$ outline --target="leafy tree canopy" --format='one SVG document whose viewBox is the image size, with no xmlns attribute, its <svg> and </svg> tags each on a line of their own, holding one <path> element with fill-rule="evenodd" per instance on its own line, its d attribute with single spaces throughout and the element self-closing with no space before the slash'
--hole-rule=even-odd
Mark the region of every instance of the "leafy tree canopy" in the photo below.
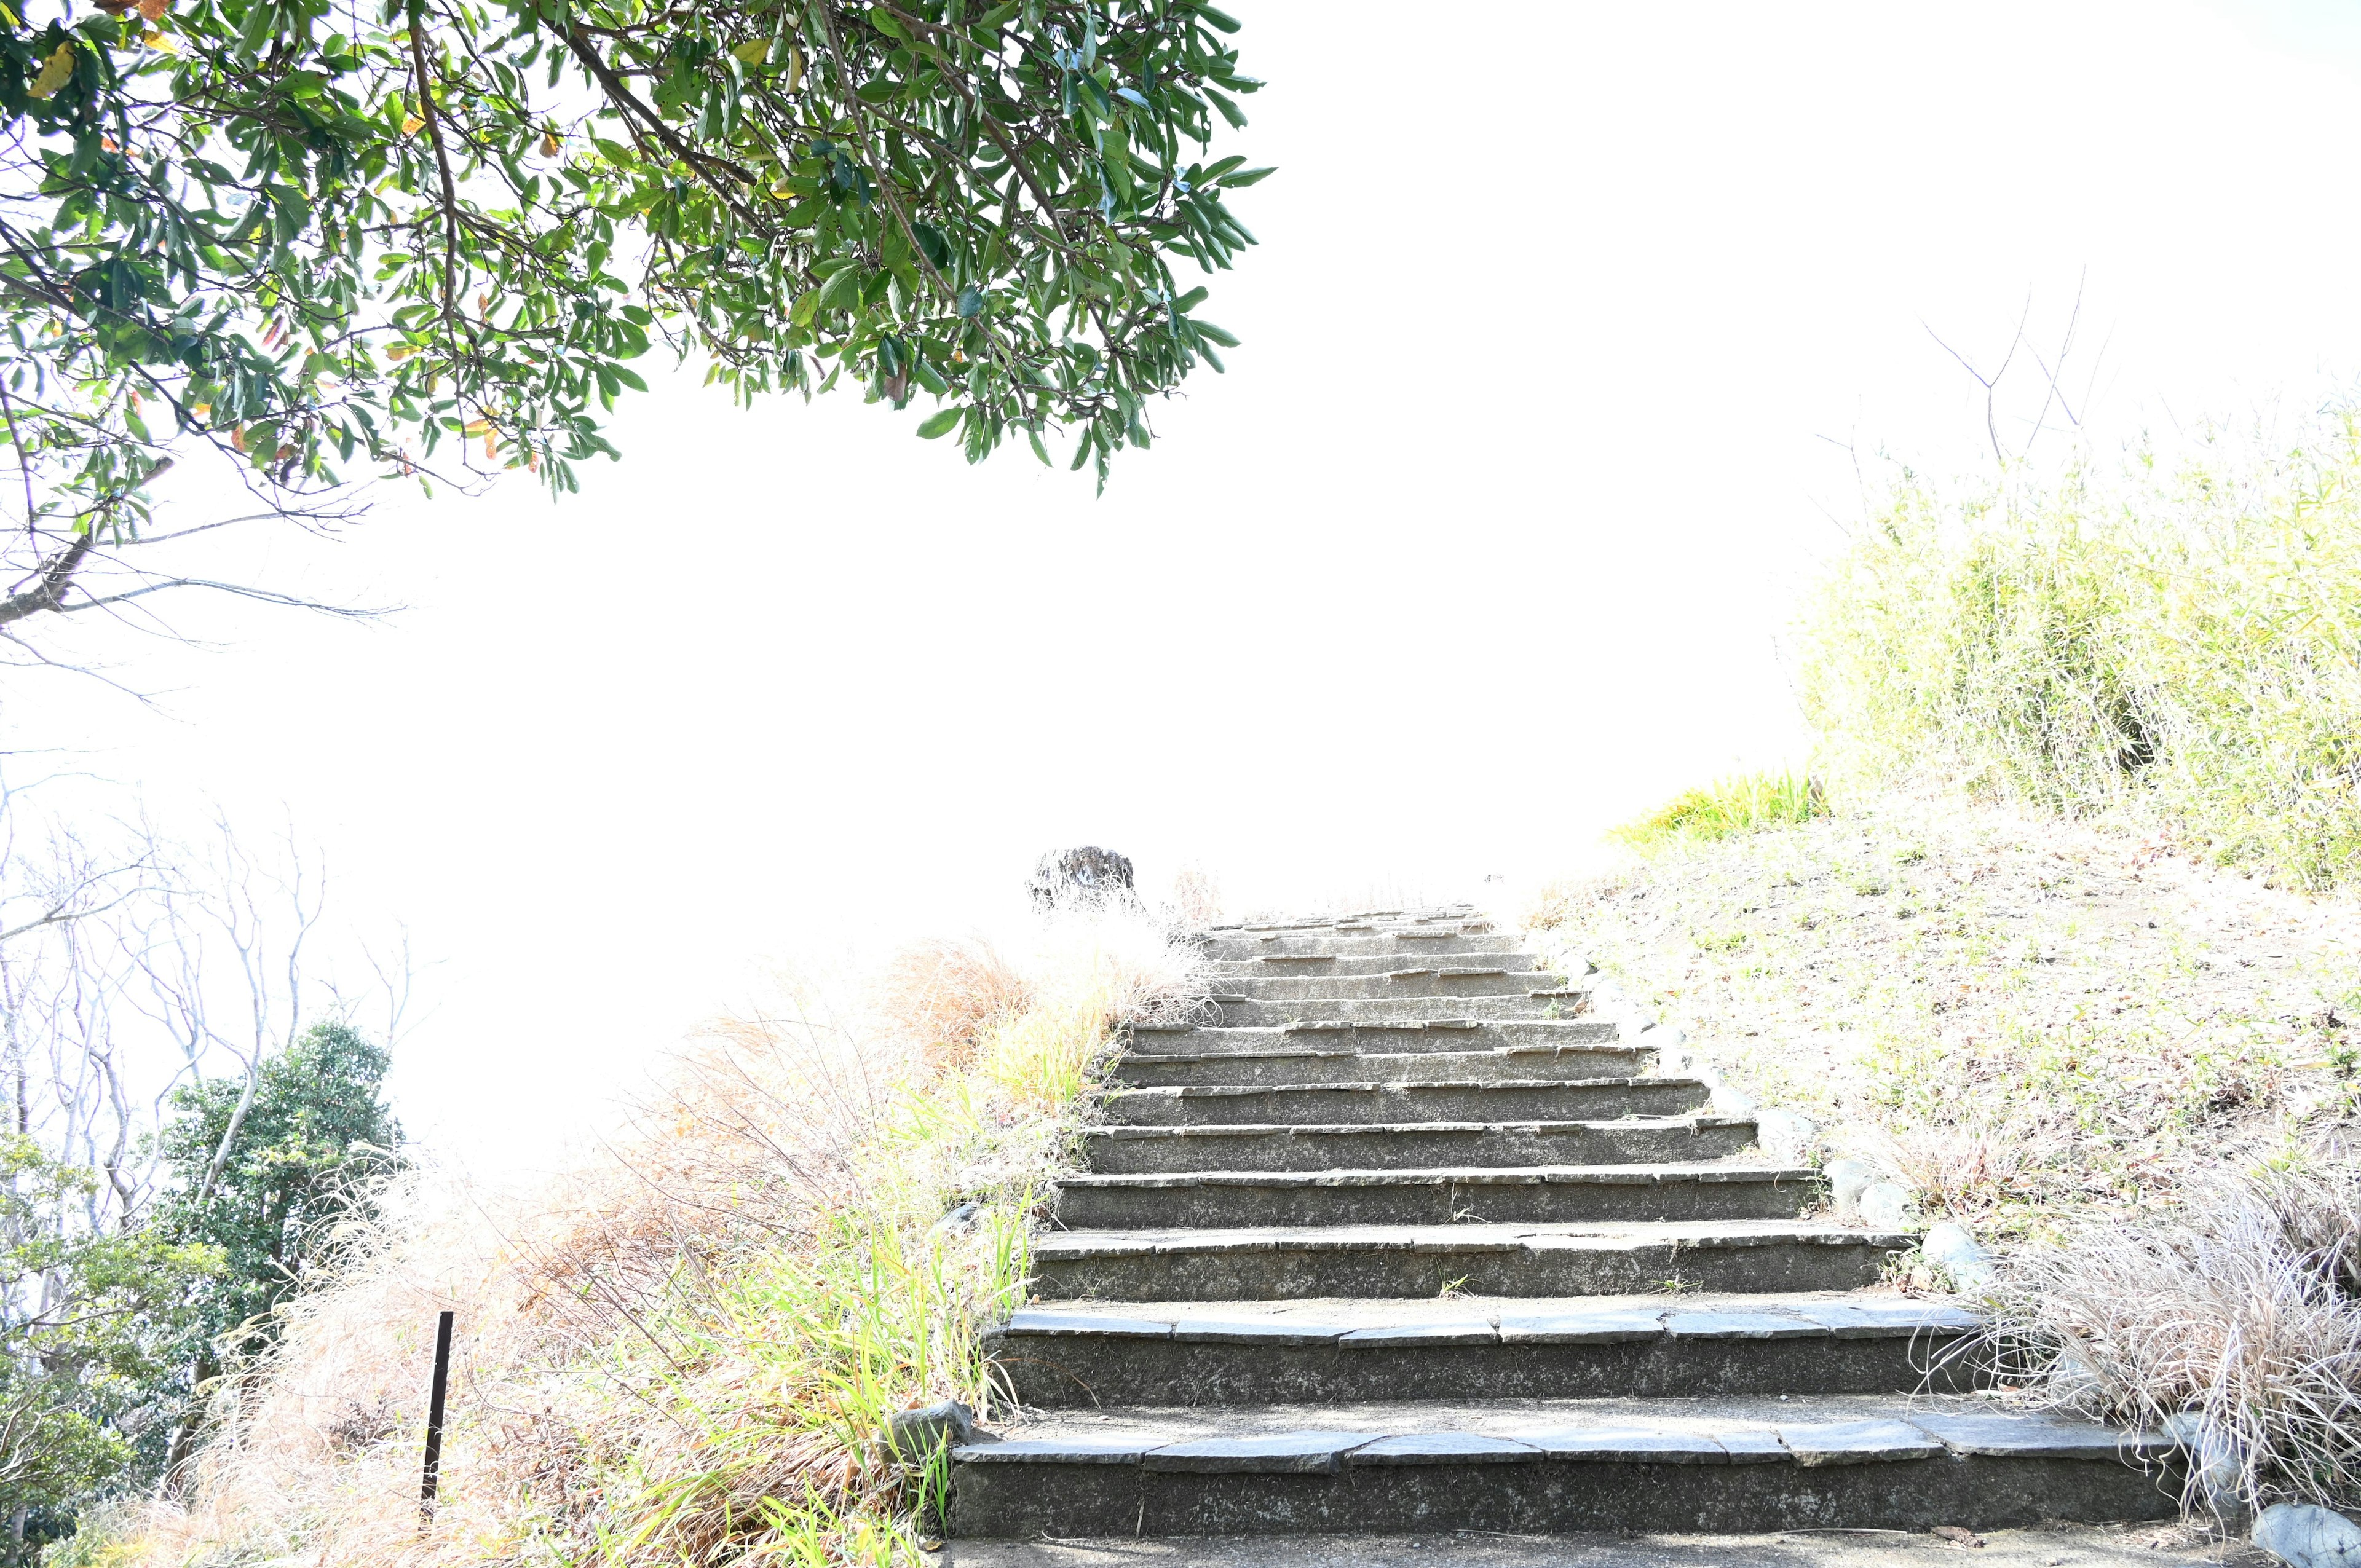
<svg viewBox="0 0 2361 1568">
<path fill-rule="evenodd" d="M 207 1079 L 174 1092 L 177 1115 L 161 1135 L 161 1150 L 178 1182 L 154 1223 L 159 1234 L 214 1250 L 222 1266 L 195 1291 L 196 1329 L 210 1342 L 237 1334 L 252 1347 L 267 1339 L 267 1313 L 294 1292 L 327 1242 L 333 1223 L 366 1206 L 365 1179 L 390 1168 L 400 1138 L 400 1127 L 380 1096 L 390 1053 L 343 1023 L 313 1025 L 289 1047 L 265 1058 L 253 1079 Z"/>
<path fill-rule="evenodd" d="M 1060 431 L 1103 485 L 1115 451 L 1148 443 L 1148 403 L 1235 340 L 1196 313 L 1206 293 L 1175 277 L 1177 262 L 1219 269 L 1251 241 L 1224 195 L 1269 172 L 1207 155 L 1219 124 L 1244 125 L 1235 20 L 1200 0 L 4 0 L 0 16 L 0 420 L 25 479 L 16 591 L 0 598 L 0 628 L 45 609 L 81 609 L 168 587 L 122 553 L 162 537 L 143 487 L 181 451 L 214 446 L 280 512 L 357 477 L 433 471 L 466 483 L 521 465 L 566 491 L 581 459 L 612 451 L 599 423 L 653 346 L 700 356 L 741 396 L 851 385 L 898 408 L 921 392 L 939 405 L 917 433 L 958 437 L 972 462 L 1019 433 L 1042 460 Z"/>
</svg>

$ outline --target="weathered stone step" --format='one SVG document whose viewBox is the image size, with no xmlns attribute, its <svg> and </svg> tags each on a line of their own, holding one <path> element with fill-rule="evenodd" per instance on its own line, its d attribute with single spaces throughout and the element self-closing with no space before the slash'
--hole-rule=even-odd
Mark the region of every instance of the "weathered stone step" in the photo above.
<svg viewBox="0 0 2361 1568">
<path fill-rule="evenodd" d="M 1636 1535 L 1609 1531 L 1521 1534 L 1413 1530 L 1380 1535 L 1353 1527 L 1346 1533 L 1293 1534 L 1275 1557 L 1272 1537 L 1248 1534 L 1210 1534 L 1152 1541 L 1124 1532 L 1104 1537 L 1060 1537 L 1054 1541 L 955 1538 L 929 1568 L 2219 1568 L 2225 1556 L 2202 1531 L 2136 1521 L 2051 1524 L 1981 1530 L 1971 1560 L 1961 1560 L 1962 1542 L 1926 1530 L 1883 1530 Z"/>
<path fill-rule="evenodd" d="M 1381 1001 L 1407 997 L 1526 997 L 1537 991 L 1559 992 L 1567 989 L 1564 976 L 1532 969 L 1527 960 L 1513 970 L 1496 964 L 1457 964 L 1445 960 L 1422 966 L 1410 965 L 1377 973 L 1334 975 L 1293 970 L 1293 966 L 1257 967 L 1257 973 L 1217 977 L 1212 981 L 1214 991 L 1260 1002 L 1331 1003 L 1347 1001 Z"/>
<path fill-rule="evenodd" d="M 1656 1052 L 1619 1045 L 1541 1045 L 1477 1050 L 1396 1050 L 1361 1051 L 1309 1047 L 1127 1055 L 1115 1065 L 1115 1080 L 1132 1087 L 1201 1084 L 1295 1084 L 1550 1079 L 1558 1080 L 1633 1077 L 1653 1065 Z"/>
<path fill-rule="evenodd" d="M 1219 924 L 1206 928 L 1206 935 L 1214 938 L 1281 932 L 1389 928 L 1418 926 L 1482 923 L 1488 919 L 1471 905 L 1466 904 L 1422 908 L 1392 907 L 1292 919 L 1262 920 Z"/>
<path fill-rule="evenodd" d="M 1497 969 L 1518 972 L 1537 972 L 1540 960 L 1534 954 L 1495 946 L 1462 952 L 1437 952 L 1429 945 L 1419 945 L 1409 950 L 1355 956 L 1268 955 L 1210 961 L 1205 967 L 1219 990 L 1228 979 L 1286 976 L 1312 979 L 1382 976 L 1408 970 L 1445 968 L 1459 969 Z"/>
<path fill-rule="evenodd" d="M 986 1340 L 987 1352 L 1025 1405 L 1044 1408 L 1110 1404 L 1182 1406 L 1325 1400 L 1628 1398 L 1694 1395 L 1887 1393 L 1968 1390 L 1986 1381 L 1970 1347 L 1980 1320 L 1956 1304 L 1862 1293 L 1855 1295 L 1401 1301 L 1060 1304 L 1025 1309 Z"/>
<path fill-rule="evenodd" d="M 1237 991 L 1219 990 L 1200 1024 L 1219 1027 L 1267 1027 L 1302 1024 L 1362 1025 L 1373 1023 L 1546 1021 L 1575 1018 L 1589 1009 L 1589 993 L 1581 988 L 1534 986 L 1529 979 L 1522 986 L 1503 994 L 1417 994 L 1408 991 L 1376 997 L 1300 1000 L 1258 1000 Z"/>
<path fill-rule="evenodd" d="M 1075 1231 L 1145 1228 L 1392 1224 L 1620 1223 L 1799 1218 L 1820 1204 L 1824 1189 L 1813 1170 L 1730 1163 L 1716 1164 L 1308 1172 L 1211 1171 L 1195 1174 L 1067 1177 L 1058 1183 L 1057 1214 L 1060 1224 Z"/>
<path fill-rule="evenodd" d="M 1234 936 L 1203 940 L 1199 950 L 1214 960 L 1252 959 L 1261 956 L 1309 954 L 1374 958 L 1428 956 L 1480 950 L 1492 951 L 1522 950 L 1518 934 L 1478 924 L 1314 933 L 1271 933 L 1252 937 Z"/>
<path fill-rule="evenodd" d="M 1653 1076 L 1616 1079 L 1373 1082 L 1280 1085 L 1202 1085 L 1135 1088 L 1115 1092 L 1104 1106 L 1107 1124 L 1136 1126 L 1198 1126 L 1216 1124 L 1306 1124 L 1457 1123 L 1521 1120 L 1586 1120 L 1676 1116 L 1703 1109 L 1711 1096 L 1708 1085 L 1692 1077 Z"/>
<path fill-rule="evenodd" d="M 1052 1232 L 1036 1237 L 1034 1291 L 1044 1299 L 1189 1300 L 1433 1297 L 1447 1292 L 1519 1297 L 1628 1294 L 1675 1288 L 1736 1293 L 1859 1289 L 1874 1283 L 1885 1256 L 1912 1244 L 1913 1236 L 1795 1221 L 1570 1225 L 1459 1224 L 1455 1225 Z"/>
<path fill-rule="evenodd" d="M 1477 1051 L 1507 1047 L 1588 1046 L 1637 1051 L 1638 1047 L 1621 1043 L 1617 1025 L 1603 1020 L 1571 1017 L 1553 1020 L 1381 1020 L 1352 1024 L 1323 1022 L 1242 1027 L 1186 1024 L 1168 1025 L 1134 1025 L 1130 1029 L 1128 1064 L 1148 1058 L 1281 1049 L 1388 1053 Z"/>
<path fill-rule="evenodd" d="M 1396 1124 L 1258 1124 L 1166 1127 L 1094 1127 L 1083 1132 L 1087 1169 L 1099 1174 L 1158 1174 L 1218 1170 L 1303 1171 L 1692 1163 L 1740 1155 L 1756 1142 L 1752 1118 L 1696 1116 L 1647 1120 Z"/>
<path fill-rule="evenodd" d="M 1116 1409 L 1042 1417 L 1007 1429 L 1005 1441 L 954 1450 L 951 1524 L 960 1535 L 1001 1537 L 1434 1530 L 1719 1533 L 1779 1530 L 1923 1529 L 1944 1523 L 1980 1530 L 2047 1519 L 2166 1519 L 2178 1513 L 2177 1449 L 2162 1435 L 2125 1433 L 2058 1416 L 2005 1414 L 1973 1396 L 1842 1396 L 1260 1406 L 1213 1410 Z"/>
</svg>

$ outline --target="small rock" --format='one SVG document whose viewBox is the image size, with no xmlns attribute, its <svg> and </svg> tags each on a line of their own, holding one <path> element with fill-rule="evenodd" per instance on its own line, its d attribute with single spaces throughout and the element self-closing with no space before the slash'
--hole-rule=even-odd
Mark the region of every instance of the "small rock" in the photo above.
<svg viewBox="0 0 2361 1568">
<path fill-rule="evenodd" d="M 948 1212 L 937 1224 L 938 1229 L 954 1232 L 963 1232 L 972 1226 L 983 1206 L 979 1200 L 970 1200 L 960 1204 Z"/>
<path fill-rule="evenodd" d="M 1838 1217 L 1841 1223 L 1857 1224 L 1861 1223 L 1861 1198 L 1865 1190 L 1877 1179 L 1875 1169 L 1863 1160 L 1841 1158 L 1828 1163 L 1823 1172 L 1829 1185 L 1832 1201 Z"/>
<path fill-rule="evenodd" d="M 1778 1108 L 1765 1108 L 1756 1111 L 1757 1140 L 1765 1156 L 1777 1163 L 1793 1166 L 1806 1163 L 1813 1151 L 1818 1129 L 1816 1123 L 1798 1113 Z"/>
<path fill-rule="evenodd" d="M 2361 1526 L 2338 1512 L 2310 1505 L 2277 1504 L 2262 1511 L 2252 1530 L 2253 1543 L 2293 1568 L 2361 1568 Z"/>
<path fill-rule="evenodd" d="M 961 1402 L 946 1400 L 931 1405 L 890 1413 L 881 1434 L 889 1451 L 906 1463 L 922 1463 L 942 1448 L 971 1442 L 978 1435 L 972 1411 Z"/>
<path fill-rule="evenodd" d="M 1928 1228 L 1921 1247 L 1926 1259 L 1944 1269 L 1960 1290 L 1972 1293 L 1988 1289 L 1996 1276 L 1990 1255 L 1962 1224 L 1946 1220 Z"/>
<path fill-rule="evenodd" d="M 1879 1181 L 1871 1184 L 1862 1190 L 1860 1200 L 1861 1222 L 1875 1230 L 1901 1230 L 1909 1228 L 1915 1217 L 1914 1194 L 1897 1182 Z"/>
<path fill-rule="evenodd" d="M 2224 1520 L 2234 1523 L 2245 1517 L 2246 1506 L 2242 1489 L 2246 1471 L 2245 1455 L 2236 1438 L 2200 1412 L 2188 1411 L 2166 1419 L 2165 1430 L 2193 1458 L 2192 1480 L 2213 1511 Z"/>
<path fill-rule="evenodd" d="M 1938 1538 L 1969 1548 L 1983 1548 L 1985 1541 L 1970 1530 L 1959 1526 L 1944 1525 L 1932 1528 L 1930 1533 Z"/>
</svg>

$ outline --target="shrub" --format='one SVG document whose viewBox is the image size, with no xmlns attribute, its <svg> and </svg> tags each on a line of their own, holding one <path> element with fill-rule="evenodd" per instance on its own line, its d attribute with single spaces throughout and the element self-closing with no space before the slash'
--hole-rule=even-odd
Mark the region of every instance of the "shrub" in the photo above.
<svg viewBox="0 0 2361 1568">
<path fill-rule="evenodd" d="M 1711 839 L 1802 823 L 1829 814 L 1825 793 L 1817 780 L 1788 772 L 1744 774 L 1719 780 L 1704 787 L 1689 790 L 1655 812 L 1612 830 L 1612 836 L 1625 842 L 1642 847 L 1684 839 Z"/>
<path fill-rule="evenodd" d="M 2043 485 L 2018 477 L 1954 499 L 1908 472 L 1821 587 L 1805 618 L 1802 696 L 1839 775 L 1859 783 L 1926 773 L 1979 794 L 2073 815 L 2116 813 L 2156 824 L 2220 862 L 2257 866 L 2293 884 L 2327 888 L 2361 877 L 2361 410 L 2339 410 L 2279 449 L 2211 433 L 2178 462 L 2144 449 L 2110 475 L 2086 463 Z"/>
</svg>

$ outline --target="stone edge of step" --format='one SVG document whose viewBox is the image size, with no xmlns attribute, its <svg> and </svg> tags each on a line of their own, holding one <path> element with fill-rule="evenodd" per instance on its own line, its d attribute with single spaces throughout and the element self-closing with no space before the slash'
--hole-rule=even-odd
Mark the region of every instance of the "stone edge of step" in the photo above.
<svg viewBox="0 0 2361 1568">
<path fill-rule="evenodd" d="M 1166 1315 L 1092 1313 L 1022 1309 L 985 1337 L 990 1343 L 1010 1340 L 1088 1338 L 1355 1349 L 1407 1349 L 1465 1344 L 1585 1345 L 1727 1340 L 1860 1340 L 1928 1337 L 1956 1338 L 1981 1332 L 1984 1321 L 1963 1306 L 1947 1305 L 1896 1311 L 1838 1301 L 1695 1309 L 1493 1309 L 1457 1319 L 1366 1325 L 1268 1318 L 1230 1319 L 1184 1311 Z"/>
<path fill-rule="evenodd" d="M 1508 1120 L 1487 1122 L 1430 1122 L 1346 1124 L 1213 1124 L 1188 1125 L 1093 1125 L 1082 1129 L 1082 1136 L 1088 1138 L 1197 1137 L 1292 1135 L 1361 1135 L 1398 1134 L 1493 1134 L 1516 1132 L 1542 1134 L 1576 1129 L 1587 1131 L 1643 1131 L 1699 1130 L 1753 1125 L 1748 1116 L 1677 1115 L 1587 1120 Z"/>
<path fill-rule="evenodd" d="M 1113 1090 L 1111 1098 L 1210 1100 L 1252 1096 L 1366 1092 L 1425 1093 L 1464 1091 L 1596 1091 L 1651 1087 L 1712 1087 L 1698 1076 L 1685 1073 L 1607 1076 L 1572 1079 L 1435 1080 L 1392 1079 L 1290 1084 L 1206 1084 L 1126 1086 Z"/>
<path fill-rule="evenodd" d="M 1769 1222 L 1745 1229 L 1709 1230 L 1689 1223 L 1632 1222 L 1609 1231 L 1499 1234 L 1505 1227 L 1466 1224 L 1269 1227 L 1235 1231 L 1051 1232 L 1036 1236 L 1033 1252 L 1037 1263 L 1065 1264 L 1135 1257 L 1296 1253 L 1413 1253 L 1429 1255 L 1586 1252 L 1609 1254 L 1673 1245 L 1685 1255 L 1709 1250 L 1738 1250 L 1783 1245 L 1905 1249 L 1918 1241 L 1915 1234 Z"/>
<path fill-rule="evenodd" d="M 2144 1463 L 2170 1456 L 2182 1446 L 2166 1432 L 2120 1430 L 2059 1417 L 1985 1411 L 1931 1412 L 1904 1408 L 1890 1414 L 1842 1420 L 1768 1421 L 1695 1420 L 1671 1424 L 1641 1420 L 1523 1431 L 1514 1435 L 1429 1428 L 1410 1420 L 1381 1431 L 1296 1430 L 1163 1442 L 1151 1434 L 1126 1438 L 1049 1437 L 967 1443 L 951 1451 L 961 1464 L 1121 1464 L 1165 1471 L 1256 1474 L 1327 1473 L 1369 1464 L 1565 1462 L 1688 1464 L 1792 1463 L 1803 1467 L 1927 1460 L 1938 1456 Z"/>
<path fill-rule="evenodd" d="M 1373 1187 L 1594 1185 L 1642 1187 L 1695 1182 L 1699 1184 L 1814 1183 L 1819 1173 L 1807 1167 L 1731 1165 L 1631 1165 L 1537 1167 L 1445 1167 L 1301 1171 L 1210 1171 L 1170 1173 L 1085 1174 L 1058 1178 L 1058 1188 L 1123 1190 L 1203 1188 L 1275 1188 L 1291 1190 Z"/>
</svg>

